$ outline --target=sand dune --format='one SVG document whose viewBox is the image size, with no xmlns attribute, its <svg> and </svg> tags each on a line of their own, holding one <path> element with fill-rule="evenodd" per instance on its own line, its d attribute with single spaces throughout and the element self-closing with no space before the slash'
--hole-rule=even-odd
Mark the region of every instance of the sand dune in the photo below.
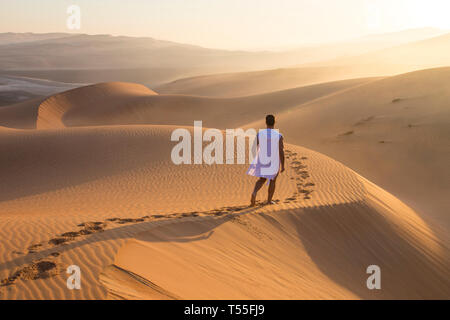
<svg viewBox="0 0 450 320">
<path fill-rule="evenodd" d="M 450 68 L 440 68 L 380 79 L 358 79 L 326 83 L 237 98 L 206 97 L 157 93 L 142 85 L 116 82 L 99 84 L 75 89 L 44 99 L 0 108 L 0 299 L 102 299 L 106 298 L 147 299 L 271 299 L 433 299 L 447 299 L 450 295 L 450 246 L 447 192 L 448 188 L 449 130 Z M 171 162 L 171 131 L 180 126 L 190 126 L 194 120 L 204 120 L 204 126 L 221 128 L 262 127 L 260 120 L 268 112 L 277 114 L 278 124 L 287 141 L 287 171 L 280 176 L 274 205 L 249 208 L 248 201 L 255 179 L 245 175 L 246 165 L 199 165 L 177 166 Z M 82 290 L 67 290 L 65 269 L 70 265 L 79 265 L 82 271 Z M 380 265 L 382 274 L 382 291 L 369 291 L 366 286 L 368 265 Z M 308 148 L 315 149 L 341 161 L 337 161 Z M 265 188 L 257 198 L 261 202 L 265 196 Z"/>
<path fill-rule="evenodd" d="M 101 282 L 110 290 L 111 295 L 122 298 L 195 299 L 413 299 L 446 298 L 449 293 L 448 273 L 448 249 L 440 245 L 419 218 L 407 207 L 377 187 L 363 183 L 360 187 L 366 192 L 367 199 L 341 204 L 320 204 L 305 209 L 302 205 L 288 209 L 248 210 L 218 218 L 198 217 L 182 220 L 152 228 L 139 234 L 120 249 L 113 265 L 109 266 L 100 277 Z M 367 290 L 365 267 L 373 264 L 379 265 L 383 271 L 383 289 L 380 293 Z M 318 185 L 316 196 L 339 198 L 345 194 L 339 191 L 323 195 Z M 430 275 L 432 279 L 424 279 L 424 274 Z"/>
<path fill-rule="evenodd" d="M 110 127 L 70 128 L 34 131 L 7 129 L 0 130 L 0 144 L 4 152 L 0 155 L 1 185 L 0 218 L 1 232 L 0 278 L 11 277 L 6 287 L 0 287 L 1 299 L 24 298 L 214 298 L 445 298 L 449 295 L 449 251 L 447 239 L 439 239 L 417 214 L 392 196 L 332 159 L 304 148 L 288 145 L 288 169 L 281 177 L 276 196 L 278 204 L 268 207 L 247 208 L 248 196 L 254 180 L 245 176 L 246 165 L 223 166 L 219 165 L 176 166 L 169 160 L 172 144 L 168 142 L 173 126 L 118 126 Z M 383 290 L 377 293 L 368 291 L 366 287 L 366 267 L 377 263 L 383 271 Z M 72 263 L 80 266 L 83 273 L 82 290 L 67 291 L 65 268 Z M 29 269 L 45 263 L 49 267 L 47 271 L 30 274 Z"/>
<path fill-rule="evenodd" d="M 279 112 L 284 111 L 297 105 L 325 95 L 375 80 L 374 79 L 357 79 L 326 83 L 318 85 L 303 87 L 246 97 L 227 99 L 180 95 L 159 95 L 141 85 L 126 83 L 105 83 L 79 88 L 49 97 L 38 106 L 38 114 L 35 125 L 38 129 L 70 127 L 75 126 L 142 124 L 169 124 L 192 125 L 194 120 L 203 120 L 205 126 L 223 128 L 233 128 L 247 123 L 263 116 L 267 113 L 272 111 L 275 104 Z M 0 125 L 7 126 L 13 124 L 17 116 L 11 111 L 0 118 Z M 28 118 L 35 118 L 35 110 L 30 108 Z"/>
<path fill-rule="evenodd" d="M 450 68 L 441 68 L 415 72 L 376 81 L 338 93 L 301 105 L 295 110 L 278 114 L 278 125 L 285 134 L 287 141 L 314 149 L 342 162 L 364 176 L 391 192 L 416 209 L 431 223 L 432 219 L 438 225 L 446 230 L 450 230 L 450 203 L 447 196 L 450 190 L 448 163 L 450 159 L 450 126 L 450 110 L 448 103 L 450 96 Z M 249 124 L 250 127 L 261 126 L 260 122 Z"/>
<path fill-rule="evenodd" d="M 430 68 L 443 67 L 450 65 L 450 35 L 446 34 L 441 36 L 382 49 L 375 50 L 359 55 L 351 54 L 350 48 L 345 55 L 345 50 L 343 46 L 339 46 L 344 52 L 335 59 L 300 65 L 296 68 L 269 70 L 249 72 L 218 74 L 192 77 L 176 80 L 153 88 L 159 93 L 188 94 L 207 96 L 229 97 L 256 94 L 295 87 L 345 79 L 368 77 L 379 77 L 393 75 Z M 355 43 L 351 43 L 349 47 L 354 47 Z"/>
<path fill-rule="evenodd" d="M 384 79 L 359 79 L 335 82 L 231 99 L 178 95 L 158 95 L 144 87 L 139 85 L 116 83 L 89 86 L 50 97 L 39 106 L 38 118 L 35 109 L 22 107 L 18 115 L 12 107 L 0 111 L 0 125 L 20 128 L 31 127 L 30 120 L 37 119 L 37 128 L 53 128 L 71 126 L 145 124 L 192 125 L 194 120 L 203 120 L 204 126 L 224 129 L 244 126 L 261 127 L 261 121 L 254 123 L 254 119 L 262 119 L 266 113 L 279 113 L 279 126 L 286 135 L 288 141 L 314 149 L 336 158 L 402 199 L 424 216 L 445 228 L 450 227 L 450 221 L 446 213 L 450 206 L 444 195 L 448 190 L 446 162 L 449 158 L 448 143 L 448 110 L 447 106 L 449 68 L 422 71 Z M 19 120 L 25 115 L 29 109 L 24 126 Z M 435 150 L 441 149 L 441 157 L 434 156 Z"/>
<path fill-rule="evenodd" d="M 74 122 L 80 125 L 87 125 L 95 123 L 97 118 L 103 114 L 114 114 L 121 107 L 132 104 L 141 97 L 146 97 L 157 94 L 144 86 L 136 84 L 118 83 L 103 83 L 79 88 L 56 95 L 50 97 L 40 104 L 36 126 L 39 129 L 65 127 L 66 120 L 69 126 Z M 82 123 L 78 122 L 80 118 L 85 119 Z"/>
<path fill-rule="evenodd" d="M 254 95 L 292 88 L 346 79 L 355 78 L 349 68 L 345 67 L 313 67 L 311 68 L 292 68 L 249 72 L 218 74 L 194 77 L 181 79 L 155 87 L 154 90 L 161 94 L 181 94 L 207 96 L 222 97 L 234 97 Z"/>
<path fill-rule="evenodd" d="M 38 117 L 38 110 L 39 106 L 46 98 L 37 98 L 22 102 L 0 108 L 0 126 L 23 129 L 35 129 Z"/>
<path fill-rule="evenodd" d="M 42 34 L 36 33 L 19 33 L 9 32 L 7 33 L 0 33 L 0 45 L 20 43 L 35 42 L 33 41 L 47 40 L 68 37 L 73 36 L 72 34 L 64 33 L 40 33 Z"/>
<path fill-rule="evenodd" d="M 97 69 L 57 69 L 17 70 L 8 70 L 3 72 L 6 76 L 25 77 L 29 77 L 37 79 L 47 79 L 51 81 L 73 84 L 77 84 L 81 83 L 90 84 L 108 82 L 130 82 L 142 84 L 151 87 L 155 87 L 182 77 L 187 77 L 204 73 L 205 72 L 211 72 L 207 70 L 200 70 L 188 66 L 184 68 L 155 67 L 151 68 L 123 68 L 117 69 L 113 68 Z"/>
</svg>

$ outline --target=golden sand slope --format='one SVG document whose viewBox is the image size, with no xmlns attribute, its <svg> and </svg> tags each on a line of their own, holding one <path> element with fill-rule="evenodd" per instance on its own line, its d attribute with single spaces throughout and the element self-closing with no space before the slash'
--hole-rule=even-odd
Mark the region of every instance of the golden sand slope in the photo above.
<svg viewBox="0 0 450 320">
<path fill-rule="evenodd" d="M 341 164 L 310 150 L 289 145 L 288 171 L 280 177 L 276 198 L 280 200 L 277 205 L 252 209 L 246 208 L 254 179 L 245 175 L 246 165 L 210 166 L 174 166 L 170 160 L 170 134 L 174 127 L 158 126 L 120 126 L 30 131 L 4 129 L 0 130 L 0 145 L 4 151 L 0 157 L 1 182 L 0 223 L 1 250 L 0 276 L 3 280 L 21 270 L 8 286 L 0 287 L 0 298 L 104 298 L 108 295 L 101 282 L 112 292 L 112 297 L 251 298 L 443 298 L 449 295 L 449 259 L 448 242 L 437 239 L 426 225 L 414 212 L 392 196 L 368 182 Z M 370 292 L 365 288 L 366 269 L 369 264 L 379 264 L 383 273 L 383 290 L 378 293 Z M 80 265 L 82 272 L 82 291 L 71 291 L 66 288 L 65 267 L 72 264 Z M 47 273 L 38 273 L 32 281 L 25 270 L 42 262 L 54 263 L 55 267 Z M 119 247 L 129 240 L 124 246 L 114 258 Z M 104 274 L 99 283 L 99 276 L 104 268 Z M 93 234 L 82 235 L 83 230 Z M 261 201 L 266 194 L 262 189 Z"/>
<path fill-rule="evenodd" d="M 441 68 L 415 72 L 380 80 L 333 94 L 299 106 L 295 109 L 277 114 L 277 125 L 285 135 L 287 141 L 314 149 L 342 162 L 367 178 L 391 192 L 420 212 L 427 222 L 433 222 L 450 231 L 450 203 L 448 195 L 450 191 L 450 173 L 448 165 L 450 158 L 450 68 Z M 263 121 L 248 124 L 249 128 L 263 126 Z"/>
<path fill-rule="evenodd" d="M 54 128 L 61 128 L 67 126 L 75 126 L 92 125 L 98 122 L 98 118 L 104 116 L 105 112 L 120 111 L 120 107 L 124 107 L 124 104 L 133 104 L 134 101 L 142 97 L 146 97 L 157 94 L 152 91 L 143 85 L 115 82 L 104 83 L 73 89 L 50 97 L 40 104 L 38 114 L 36 127 L 39 129 Z"/>
<path fill-rule="evenodd" d="M 192 125 L 194 120 L 203 120 L 205 126 L 223 128 L 233 128 L 262 117 L 267 113 L 273 111 L 273 106 L 277 104 L 277 110 L 281 112 L 299 104 L 342 90 L 369 82 L 374 78 L 345 80 L 245 97 L 227 99 L 180 95 L 159 95 L 147 88 L 138 84 L 113 82 L 82 87 L 52 96 L 44 100 L 32 100 L 11 106 L 0 108 L 0 125 L 7 127 L 26 129 L 34 128 L 43 129 L 77 126 L 108 125 L 141 124 L 165 124 Z"/>
<path fill-rule="evenodd" d="M 327 84 L 238 99 L 218 99 L 171 95 L 161 96 L 144 87 L 132 84 L 110 83 L 76 89 L 47 99 L 36 109 L 31 105 L 21 106 L 17 114 L 7 109 L 8 119 L 1 119 L 0 126 L 14 123 L 29 127 L 34 113 L 39 130 L 0 129 L 0 299 L 53 298 L 67 299 L 124 298 L 448 298 L 450 294 L 450 258 L 448 233 L 439 233 L 399 200 L 338 162 L 305 148 L 288 144 L 288 171 L 280 176 L 275 205 L 247 208 L 254 179 L 245 175 L 246 165 L 220 165 L 174 166 L 170 159 L 172 126 L 135 126 L 69 127 L 99 124 L 171 123 L 191 125 L 194 119 L 203 119 L 206 125 L 230 128 L 253 121 L 279 105 L 279 122 L 288 142 L 305 139 L 321 145 L 336 145 L 342 148 L 341 154 L 350 153 L 348 138 L 371 137 L 354 145 L 362 150 L 375 138 L 377 147 L 394 145 L 388 152 L 374 154 L 402 173 L 400 166 L 411 166 L 409 174 L 420 174 L 420 169 L 434 177 L 438 168 L 443 175 L 447 172 L 437 161 L 434 167 L 423 162 L 419 156 L 428 151 L 445 150 L 446 128 L 439 123 L 449 123 L 445 111 L 447 71 L 443 68 L 366 83 L 354 83 L 356 87 L 343 89 L 340 85 Z M 366 289 L 366 267 L 372 264 L 380 265 L 382 272 L 382 291 L 376 292 Z M 74 263 L 82 269 L 82 290 L 67 290 L 65 268 Z M 401 135 L 394 129 L 407 111 L 413 123 L 404 130 L 423 128 L 422 133 Z M 403 181 L 404 176 L 376 168 L 371 171 L 387 179 Z M 378 144 L 378 135 L 391 133 L 404 140 L 395 146 L 393 139 Z M 439 191 L 438 179 L 429 182 L 429 191 Z M 393 160 L 415 158 L 399 165 Z M 443 161 L 432 154 L 427 159 Z M 425 109 L 420 101 L 429 103 Z"/>
<path fill-rule="evenodd" d="M 254 95 L 304 86 L 335 81 L 341 81 L 341 84 L 346 84 L 342 79 L 346 79 L 355 78 L 347 67 L 314 67 L 306 68 L 289 68 L 248 72 L 231 73 L 207 75 L 181 79 L 156 87 L 154 90 L 161 94 L 177 94 L 194 95 L 216 97 L 234 97 Z"/>
<path fill-rule="evenodd" d="M 399 197 L 421 213 L 429 221 L 450 229 L 450 220 L 447 213 L 450 209 L 448 197 L 442 196 L 449 192 L 447 164 L 450 158 L 448 124 L 450 120 L 448 104 L 450 76 L 449 67 L 421 71 L 379 80 L 361 79 L 342 81 L 291 89 L 253 96 L 227 99 L 177 95 L 158 95 L 139 85 L 121 83 L 103 84 L 78 89 L 49 98 L 39 108 L 38 127 L 137 124 L 159 124 L 192 125 L 193 121 L 201 119 L 206 127 L 233 128 L 245 125 L 255 127 L 263 127 L 263 121 L 253 122 L 257 119 L 263 119 L 267 113 L 277 113 L 278 125 L 290 142 L 317 150 L 337 159 Z M 10 113 L 0 124 L 6 126 L 19 116 Z M 232 88 L 240 87 L 238 81 Z"/>
<path fill-rule="evenodd" d="M 429 68 L 441 67 L 450 65 L 450 33 L 418 41 L 405 41 L 405 34 L 397 33 L 383 36 L 398 38 L 384 48 L 380 48 L 376 41 L 376 36 L 367 41 L 357 42 L 341 43 L 337 46 L 333 45 L 321 47 L 318 51 L 309 53 L 323 58 L 315 59 L 316 62 L 298 65 L 298 68 L 287 68 L 248 72 L 241 72 L 206 75 L 180 79 L 155 87 L 155 91 L 166 94 L 184 94 L 223 97 L 232 97 L 263 93 L 295 87 L 345 79 L 363 77 L 376 77 L 392 75 Z M 334 52 L 335 57 L 331 60 L 322 54 L 327 51 Z M 303 52 L 298 54 L 303 57 L 308 52 Z M 381 37 L 377 40 L 383 41 Z"/>
<path fill-rule="evenodd" d="M 299 104 L 351 87 L 366 83 L 374 79 L 353 79 L 297 88 L 258 95 L 238 98 L 213 98 L 178 95 L 159 95 L 142 85 L 127 83 L 105 83 L 83 87 L 68 91 L 49 97 L 38 106 L 30 102 L 19 109 L 15 106 L 8 107 L 8 112 L 3 112 L 0 108 L 0 125 L 18 128 L 28 128 L 33 127 L 30 121 L 35 120 L 37 129 L 61 128 L 75 126 L 142 124 L 153 124 L 192 125 L 194 120 L 203 120 L 204 126 L 223 128 L 233 128 L 262 117 L 267 113 L 272 111 L 275 104 L 279 112 L 287 110 Z M 26 123 L 21 122 L 17 119 L 26 119 Z M 17 113 L 13 112 L 16 107 Z"/>
<path fill-rule="evenodd" d="M 25 129 L 35 129 L 38 116 L 38 109 L 40 104 L 45 100 L 41 98 L 36 98 L 38 99 L 33 99 L 0 108 L 0 125 L 5 127 Z"/>
</svg>

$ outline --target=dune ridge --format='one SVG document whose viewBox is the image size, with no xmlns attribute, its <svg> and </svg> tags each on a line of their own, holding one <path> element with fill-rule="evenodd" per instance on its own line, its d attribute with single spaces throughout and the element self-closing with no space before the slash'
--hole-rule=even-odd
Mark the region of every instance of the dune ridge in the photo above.
<svg viewBox="0 0 450 320">
<path fill-rule="evenodd" d="M 39 106 L 38 127 L 140 124 L 151 124 L 192 125 L 193 121 L 201 119 L 204 126 L 221 128 L 252 127 L 256 128 L 264 126 L 261 120 L 268 113 L 276 113 L 280 127 L 290 142 L 319 151 L 339 160 L 399 197 L 421 213 L 433 224 L 450 227 L 450 219 L 446 213 L 450 207 L 448 200 L 443 195 L 450 188 L 442 172 L 447 172 L 446 163 L 450 157 L 448 128 L 449 116 L 445 98 L 449 95 L 449 67 L 414 72 L 392 77 L 347 80 L 309 86 L 238 98 L 218 98 L 168 94 L 151 94 L 145 89 L 135 89 L 140 93 L 120 96 L 102 96 L 103 106 L 73 101 L 63 93 L 56 99 L 50 98 Z M 434 150 L 441 150 L 442 157 L 433 157 L 432 162 L 427 155 L 433 154 Z M 76 89 L 72 94 L 78 96 Z M 355 150 L 360 150 L 356 157 Z"/>
<path fill-rule="evenodd" d="M 102 112 L 105 107 L 111 110 L 123 99 L 134 99 L 144 96 L 156 95 L 156 93 L 142 85 L 116 82 L 111 82 L 92 85 L 74 89 L 49 97 L 39 105 L 38 117 L 36 125 L 37 129 L 56 128 L 62 128 L 66 126 L 64 123 L 64 117 L 68 117 L 72 112 L 76 122 L 77 116 L 77 112 L 82 112 L 84 117 L 94 121 L 97 115 Z M 126 101 L 129 103 L 133 101 Z"/>
<path fill-rule="evenodd" d="M 375 80 L 369 77 L 368 79 L 352 79 L 289 89 L 262 94 L 235 98 L 217 98 L 173 94 L 161 95 L 141 85 L 117 82 L 97 84 L 78 88 L 54 95 L 42 101 L 38 100 L 29 101 L 20 106 L 20 114 L 18 105 L 0 109 L 0 125 L 9 126 L 17 128 L 29 128 L 46 129 L 79 126 L 122 125 L 133 124 L 192 125 L 195 120 L 204 120 L 205 126 L 223 128 L 231 128 L 243 125 L 273 110 L 273 105 L 277 104 L 279 110 L 286 110 L 300 104 L 332 93 Z"/>
<path fill-rule="evenodd" d="M 314 67 L 284 68 L 279 69 L 247 72 L 216 74 L 200 76 L 178 79 L 174 81 L 157 86 L 153 89 L 161 94 L 177 94 L 219 97 L 238 97 L 252 95 L 256 95 L 271 92 L 284 90 L 302 86 L 310 86 L 316 84 L 341 81 L 345 79 L 352 79 L 360 77 L 359 74 L 350 72 L 349 68 L 345 67 L 332 67 Z"/>
<path fill-rule="evenodd" d="M 307 171 L 315 188 L 310 200 L 295 200 L 294 196 L 271 208 L 242 208 L 234 213 L 216 212 L 214 217 L 195 217 L 178 220 L 144 231 L 121 247 L 112 265 L 104 270 L 99 278 L 114 298 L 214 299 L 383 299 L 415 299 L 446 298 L 450 289 L 450 284 L 446 279 L 450 271 L 448 244 L 437 238 L 422 220 L 408 207 L 383 190 L 333 160 L 305 149 L 289 145 L 290 178 L 295 177 L 299 167 Z M 367 290 L 366 283 L 367 276 L 365 268 L 374 263 L 383 269 L 383 290 L 379 292 Z M 424 279 L 423 275 L 431 273 L 431 278 Z M 152 285 L 145 284 L 140 279 L 148 280 Z"/>
<path fill-rule="evenodd" d="M 169 124 L 192 125 L 193 121 L 203 119 L 208 127 L 229 128 L 242 125 L 273 109 L 273 105 L 277 104 L 279 110 L 285 110 L 304 102 L 374 80 L 375 79 L 353 79 L 295 88 L 236 98 L 219 98 L 172 94 L 161 95 L 141 85 L 129 83 L 104 83 L 82 87 L 51 96 L 43 100 L 32 100 L 0 109 L 0 125 L 8 127 L 23 129 L 46 129 L 79 126 L 142 124 Z"/>
<path fill-rule="evenodd" d="M 278 204 L 268 207 L 260 206 L 252 211 L 246 207 L 253 180 L 245 177 L 246 165 L 223 166 L 219 165 L 175 166 L 170 162 L 170 134 L 175 126 L 104 126 L 30 131 L 10 129 L 0 130 L 0 143 L 6 152 L 1 158 L 2 177 L 0 210 L 1 238 L 10 240 L 1 242 L 0 278 L 9 277 L 14 270 L 39 261 L 52 261 L 62 270 L 55 276 L 33 280 L 17 278 L 6 288 L 0 287 L 0 298 L 81 299 L 116 298 L 246 298 L 395 298 L 440 298 L 448 296 L 448 242 L 438 238 L 415 212 L 381 189 L 369 183 L 344 165 L 318 153 L 298 146 L 288 145 L 288 166 L 286 174 L 281 176 L 276 196 Z M 382 294 L 368 293 L 365 288 L 365 267 L 378 262 L 384 271 L 386 291 Z M 78 264 L 84 271 L 83 291 L 66 290 L 64 268 L 71 264 Z M 177 259 L 182 259 L 188 273 L 184 283 L 174 284 L 179 277 Z M 76 230 L 86 229 L 89 221 L 101 229 L 89 235 L 82 235 Z M 193 290 L 192 283 L 201 276 L 206 276 Z M 431 273 L 429 277 L 416 278 L 420 272 Z M 407 271 L 400 269 L 413 260 Z M 51 239 L 66 239 L 61 244 Z M 263 200 L 264 191 L 258 199 Z"/>
</svg>

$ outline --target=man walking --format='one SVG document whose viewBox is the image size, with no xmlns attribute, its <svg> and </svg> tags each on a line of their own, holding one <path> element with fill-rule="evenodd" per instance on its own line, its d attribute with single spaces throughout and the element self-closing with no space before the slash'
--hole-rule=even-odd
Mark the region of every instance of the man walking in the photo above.
<svg viewBox="0 0 450 320">
<path fill-rule="evenodd" d="M 269 186 L 267 204 L 274 204 L 272 200 L 275 190 L 276 180 L 280 171 L 283 172 L 285 169 L 285 160 L 283 140 L 283 136 L 278 131 L 274 129 L 275 121 L 275 117 L 272 115 L 266 115 L 266 124 L 267 128 L 259 131 L 257 135 L 257 155 L 246 173 L 259 178 L 255 185 L 251 198 L 251 206 L 255 206 L 257 193 L 268 179 Z"/>
</svg>

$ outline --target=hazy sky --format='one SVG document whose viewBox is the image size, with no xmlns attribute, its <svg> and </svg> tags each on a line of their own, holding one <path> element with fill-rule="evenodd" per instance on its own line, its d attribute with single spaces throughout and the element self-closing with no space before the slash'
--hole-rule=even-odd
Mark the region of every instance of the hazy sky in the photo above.
<svg viewBox="0 0 450 320">
<path fill-rule="evenodd" d="M 253 49 L 274 48 L 334 41 L 358 37 L 370 33 L 381 33 L 428 26 L 437 28 L 450 29 L 450 0 L 126 0 L 0 0 L 0 32 L 75 32 L 79 33 L 145 36 L 215 48 L 240 49 Z M 73 31 L 67 29 L 66 22 L 68 17 L 67 9 L 72 3 L 81 7 L 81 29 Z"/>
</svg>

